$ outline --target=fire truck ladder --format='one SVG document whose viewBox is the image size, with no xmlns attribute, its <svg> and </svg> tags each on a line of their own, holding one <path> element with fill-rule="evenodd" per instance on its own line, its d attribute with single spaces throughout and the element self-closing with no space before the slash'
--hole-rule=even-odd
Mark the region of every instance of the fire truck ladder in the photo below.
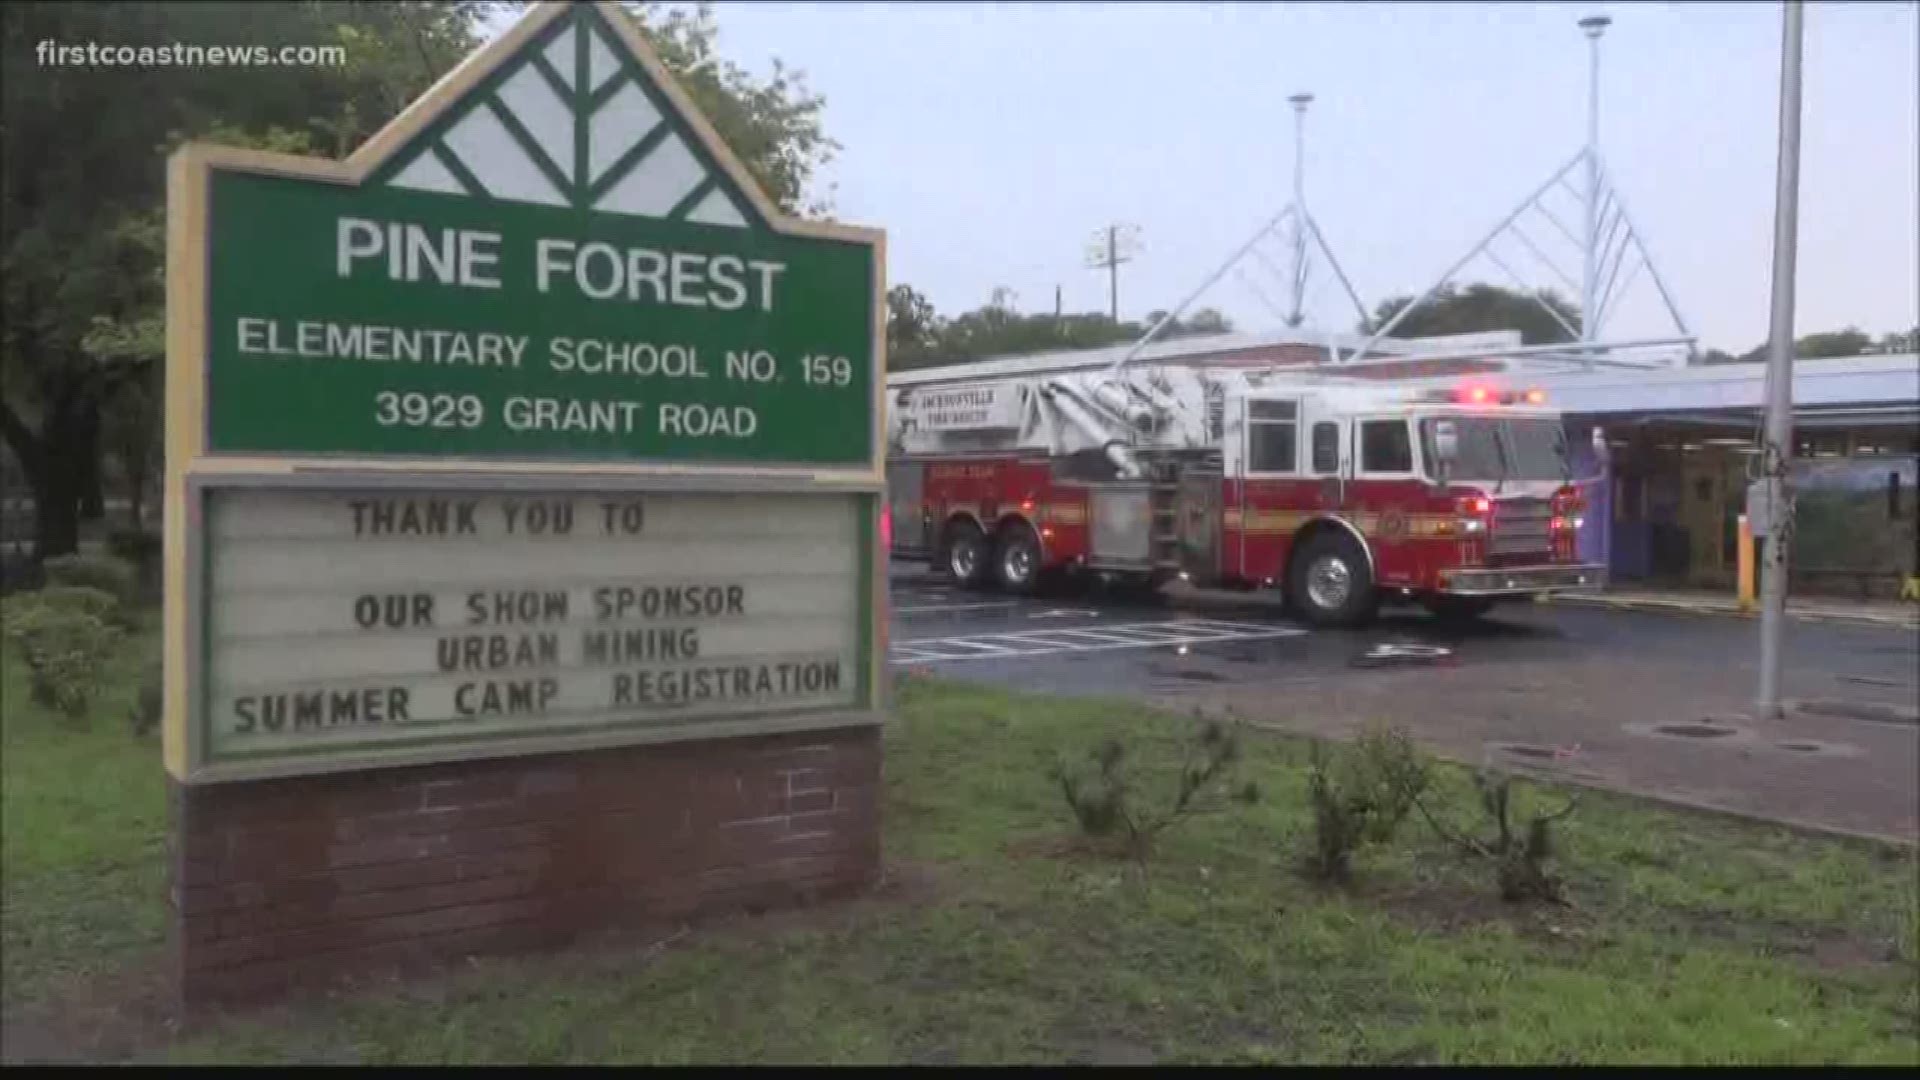
<svg viewBox="0 0 1920 1080">
<path fill-rule="evenodd" d="M 1177 462 L 1164 460 L 1153 462 L 1149 492 L 1149 505 L 1151 517 L 1149 553 L 1154 569 L 1182 569 L 1181 542 L 1177 510 L 1180 486 Z"/>
</svg>

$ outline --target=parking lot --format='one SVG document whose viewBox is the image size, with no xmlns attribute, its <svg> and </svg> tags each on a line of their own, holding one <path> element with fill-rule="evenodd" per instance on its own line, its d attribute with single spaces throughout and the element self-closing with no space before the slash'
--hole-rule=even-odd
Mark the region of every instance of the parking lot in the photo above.
<svg viewBox="0 0 1920 1080">
<path fill-rule="evenodd" d="M 1271 595 L 1130 599 L 1081 594 L 1020 598 L 958 590 L 917 566 L 897 566 L 892 581 L 891 662 L 897 670 L 988 682 L 1035 692 L 1132 697 L 1300 733 L 1345 736 L 1372 720 L 1401 725 L 1444 756 L 1820 827 L 1912 838 L 1920 827 L 1920 724 L 1915 723 L 1920 636 L 1902 628 L 1790 623 L 1784 693 L 1798 705 L 1785 719 L 1761 721 L 1746 715 L 1756 683 L 1757 627 L 1747 620 L 1518 602 L 1476 623 L 1444 625 L 1416 608 L 1387 608 L 1372 626 L 1352 630 L 1307 627 L 1285 613 Z"/>
</svg>

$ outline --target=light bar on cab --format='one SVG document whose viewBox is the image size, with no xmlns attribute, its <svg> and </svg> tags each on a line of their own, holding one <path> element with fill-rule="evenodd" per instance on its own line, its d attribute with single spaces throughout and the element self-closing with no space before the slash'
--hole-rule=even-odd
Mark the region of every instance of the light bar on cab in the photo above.
<svg viewBox="0 0 1920 1080">
<path fill-rule="evenodd" d="M 1501 389 L 1478 385 L 1428 390 L 1421 395 L 1421 400 L 1474 405 L 1544 405 L 1546 401 L 1546 392 L 1538 388 L 1525 390 Z"/>
</svg>

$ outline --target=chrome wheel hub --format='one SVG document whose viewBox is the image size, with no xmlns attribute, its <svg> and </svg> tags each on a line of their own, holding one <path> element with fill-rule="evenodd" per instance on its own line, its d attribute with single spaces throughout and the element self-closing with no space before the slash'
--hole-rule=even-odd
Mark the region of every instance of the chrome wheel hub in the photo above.
<svg viewBox="0 0 1920 1080">
<path fill-rule="evenodd" d="M 962 539 L 954 543 L 950 550 L 950 568 L 956 578 L 967 579 L 973 577 L 978 567 L 979 559 L 978 545 L 970 539 Z"/>
<path fill-rule="evenodd" d="M 1337 610 L 1346 604 L 1352 589 L 1351 573 L 1346 563 L 1336 556 L 1328 556 L 1318 560 L 1309 567 L 1306 577 L 1306 590 L 1310 599 L 1316 607 L 1326 610 Z"/>
<path fill-rule="evenodd" d="M 1031 550 L 1024 546 L 1017 546 L 1008 550 L 1003 557 L 1003 569 L 1008 580 L 1015 582 L 1024 582 L 1032 572 L 1034 563 L 1034 556 Z"/>
</svg>

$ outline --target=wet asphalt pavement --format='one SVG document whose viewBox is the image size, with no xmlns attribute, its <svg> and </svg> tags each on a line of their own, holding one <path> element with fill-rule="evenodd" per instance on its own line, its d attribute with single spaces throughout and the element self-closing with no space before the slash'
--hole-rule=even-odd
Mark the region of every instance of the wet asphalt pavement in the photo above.
<svg viewBox="0 0 1920 1080">
<path fill-rule="evenodd" d="M 889 646 L 893 667 L 1033 691 L 1123 697 L 1235 716 L 1268 726 L 1321 735 L 1346 735 L 1371 719 L 1401 724 L 1442 754 L 1798 822 L 1911 839 L 1920 828 L 1920 671 L 1920 634 L 1895 627 L 1790 621 L 1783 695 L 1806 706 L 1775 722 L 1745 716 L 1757 681 L 1758 626 L 1753 620 L 1527 602 L 1504 604 L 1479 622 L 1444 624 L 1415 607 L 1387 607 L 1373 626 L 1351 630 L 1311 628 L 1283 612 L 1271 597 L 1216 594 L 1127 598 L 1085 591 L 1024 599 L 958 590 L 918 566 L 894 564 Z M 1701 724 L 1720 730 L 1683 737 L 1659 730 L 1665 724 Z"/>
<path fill-rule="evenodd" d="M 1478 622 L 1446 625 L 1416 607 L 1387 607 L 1373 626 L 1352 630 L 1311 628 L 1260 596 L 1241 602 L 1213 594 L 1200 601 L 1104 597 L 1086 592 L 1021 599 L 960 590 L 924 571 L 896 569 L 892 581 L 891 641 L 894 661 L 959 677 L 1069 693 L 1160 693 L 1188 683 L 1269 682 L 1294 676 L 1365 678 L 1371 668 L 1383 666 L 1496 667 L 1518 661 L 1657 658 L 1664 666 L 1678 662 L 1705 670 L 1754 669 L 1758 647 L 1758 624 L 1747 620 L 1524 602 L 1503 604 Z M 1920 668 L 1920 636 L 1898 629 L 1795 621 L 1788 627 L 1788 684 L 1804 696 L 1914 704 Z"/>
</svg>

